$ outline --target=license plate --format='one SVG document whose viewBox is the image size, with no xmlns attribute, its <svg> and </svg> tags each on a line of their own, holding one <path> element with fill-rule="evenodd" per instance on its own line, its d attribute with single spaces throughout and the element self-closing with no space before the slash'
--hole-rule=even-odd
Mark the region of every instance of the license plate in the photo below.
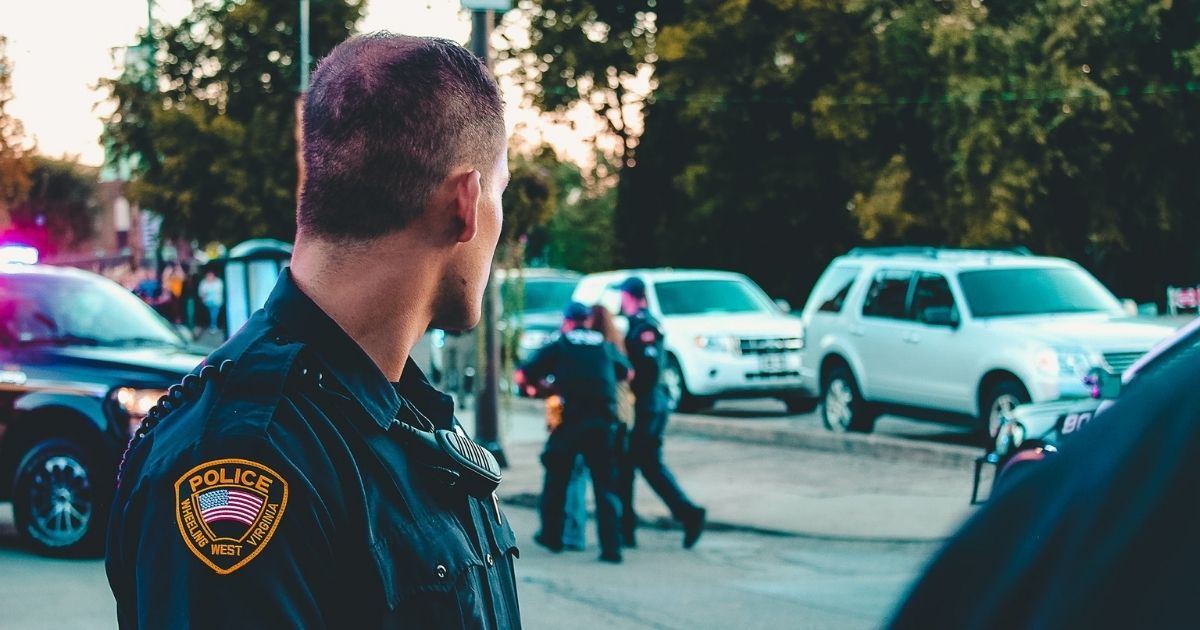
<svg viewBox="0 0 1200 630">
<path fill-rule="evenodd" d="M 759 357 L 759 371 L 773 373 L 788 371 L 788 354 L 784 353 L 774 353 L 770 354 L 764 354 Z"/>
</svg>

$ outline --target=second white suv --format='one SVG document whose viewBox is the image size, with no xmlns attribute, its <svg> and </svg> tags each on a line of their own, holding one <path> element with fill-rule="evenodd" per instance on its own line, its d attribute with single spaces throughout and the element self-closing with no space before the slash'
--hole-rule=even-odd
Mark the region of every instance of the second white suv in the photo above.
<svg viewBox="0 0 1200 630">
<path fill-rule="evenodd" d="M 816 284 L 802 314 L 807 340 L 802 370 L 804 386 L 820 393 L 824 423 L 834 431 L 871 431 L 876 417 L 885 412 L 932 419 L 969 422 L 994 437 L 1001 416 L 1019 404 L 1087 396 L 1081 379 L 1094 367 L 1119 373 L 1173 332 L 1173 326 L 1128 318 L 1115 297 L 1089 273 L 1073 262 L 1018 252 L 899 247 L 858 249 L 833 261 Z"/>
<path fill-rule="evenodd" d="M 803 333 L 799 318 L 789 315 L 746 276 L 732 272 L 701 270 L 641 269 L 608 272 L 588 275 L 576 287 L 574 299 L 585 304 L 601 304 L 617 315 L 620 311 L 620 283 L 632 275 L 645 281 L 649 311 L 662 325 L 668 358 L 666 370 L 662 377 L 673 409 L 692 411 L 709 406 L 718 398 L 743 397 L 775 397 L 783 400 L 792 412 L 811 410 L 815 403 L 800 387 L 800 353 L 803 343 Z M 624 325 L 624 318 L 618 318 L 619 325 Z"/>
</svg>

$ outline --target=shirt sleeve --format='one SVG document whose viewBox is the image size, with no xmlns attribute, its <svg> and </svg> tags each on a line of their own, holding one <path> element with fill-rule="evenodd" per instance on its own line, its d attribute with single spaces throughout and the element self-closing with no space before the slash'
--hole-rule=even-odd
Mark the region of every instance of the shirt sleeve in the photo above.
<svg viewBox="0 0 1200 630">
<path fill-rule="evenodd" d="M 663 337 L 660 331 L 654 325 L 646 324 L 630 335 L 630 341 L 627 345 L 629 352 L 629 359 L 635 372 L 635 379 L 634 388 L 636 392 L 643 393 L 649 391 L 659 382 L 663 352 Z"/>
<path fill-rule="evenodd" d="M 553 372 L 556 366 L 559 345 L 558 341 L 545 346 L 536 352 L 522 368 L 528 383 L 535 384 L 544 379 Z"/>
<path fill-rule="evenodd" d="M 126 598 L 118 597 L 118 612 L 122 627 L 323 627 L 326 623 L 318 606 L 336 587 L 327 581 L 336 563 L 330 538 L 331 519 L 305 477 L 262 437 L 224 437 L 219 444 L 197 446 L 184 463 L 140 479 L 123 508 L 118 534 L 128 568 Z"/>
</svg>

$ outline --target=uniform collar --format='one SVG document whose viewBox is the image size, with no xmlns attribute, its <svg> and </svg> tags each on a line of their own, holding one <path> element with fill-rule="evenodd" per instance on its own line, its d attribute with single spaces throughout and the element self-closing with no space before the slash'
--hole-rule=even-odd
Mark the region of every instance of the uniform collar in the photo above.
<svg viewBox="0 0 1200 630">
<path fill-rule="evenodd" d="M 279 324 L 294 339 L 303 343 L 314 352 L 325 366 L 325 372 L 336 380 L 347 393 L 353 397 L 382 428 L 387 429 L 403 405 L 401 395 L 408 395 L 407 390 L 421 393 L 420 382 L 432 390 L 420 369 L 409 359 L 399 384 L 392 384 L 365 351 L 347 333 L 298 287 L 289 269 L 285 267 L 264 308 L 268 317 Z M 416 405 L 429 404 L 412 400 Z M 419 384 L 407 384 L 415 379 Z"/>
</svg>

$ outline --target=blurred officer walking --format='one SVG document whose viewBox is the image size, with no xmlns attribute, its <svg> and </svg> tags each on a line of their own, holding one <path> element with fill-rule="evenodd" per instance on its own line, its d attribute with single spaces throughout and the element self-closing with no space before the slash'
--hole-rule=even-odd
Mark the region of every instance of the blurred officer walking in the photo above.
<svg viewBox="0 0 1200 630">
<path fill-rule="evenodd" d="M 470 443 L 454 416 L 452 400 L 434 389 L 408 355 L 427 328 L 464 329 L 476 324 L 502 221 L 501 194 L 508 181 L 503 105 L 494 79 L 474 55 L 451 41 L 382 34 L 355 38 L 337 46 L 315 71 L 303 110 L 305 176 L 298 211 L 298 231 L 291 268 L 283 273 L 265 307 L 149 414 L 128 449 L 110 524 L 106 566 L 122 627 L 173 628 L 321 628 L 325 627 L 516 628 L 520 626 L 514 570 L 515 537 L 493 494 L 500 473 L 489 453 Z"/>
<path fill-rule="evenodd" d="M 646 287 L 640 278 L 630 277 L 621 284 L 622 311 L 629 323 L 624 345 L 636 373 L 631 386 L 636 397 L 634 426 L 629 438 L 628 449 L 621 472 L 620 489 L 622 504 L 622 538 L 627 546 L 635 546 L 636 514 L 634 510 L 634 491 L 635 471 L 640 469 L 647 482 L 666 504 L 674 517 L 682 523 L 684 531 L 683 547 L 691 549 L 698 540 L 704 528 L 706 511 L 689 500 L 662 459 L 662 445 L 669 412 L 666 395 L 660 379 L 665 364 L 664 337 L 660 326 L 647 310 Z"/>
<path fill-rule="evenodd" d="M 578 453 L 583 455 L 592 477 L 602 561 L 621 562 L 621 546 L 618 522 L 620 503 L 615 491 L 617 444 L 617 381 L 628 377 L 631 372 L 629 362 L 601 333 L 587 329 L 591 317 L 588 308 L 578 303 L 571 303 L 565 308 L 562 336 L 537 352 L 517 374 L 518 384 L 537 382 L 553 375 L 555 388 L 563 400 L 562 424 L 551 433 L 542 456 L 546 474 L 541 507 L 542 529 L 535 540 L 555 553 L 562 550 L 567 487 Z"/>
</svg>

